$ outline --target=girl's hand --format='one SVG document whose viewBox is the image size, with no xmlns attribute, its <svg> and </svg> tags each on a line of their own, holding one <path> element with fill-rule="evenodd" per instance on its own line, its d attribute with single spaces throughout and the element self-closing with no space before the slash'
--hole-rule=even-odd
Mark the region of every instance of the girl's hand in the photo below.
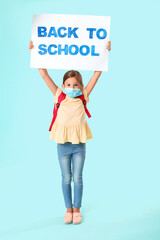
<svg viewBox="0 0 160 240">
<path fill-rule="evenodd" d="M 107 46 L 108 51 L 112 50 L 111 49 L 111 41 L 108 41 Z"/>
<path fill-rule="evenodd" d="M 31 49 L 35 48 L 34 47 L 33 42 L 34 41 L 30 40 L 29 45 L 28 47 L 31 52 Z"/>
</svg>

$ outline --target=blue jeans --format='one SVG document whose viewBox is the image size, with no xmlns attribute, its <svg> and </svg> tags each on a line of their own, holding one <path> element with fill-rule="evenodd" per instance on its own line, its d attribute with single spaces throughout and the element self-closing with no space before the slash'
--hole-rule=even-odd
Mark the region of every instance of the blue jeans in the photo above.
<svg viewBox="0 0 160 240">
<path fill-rule="evenodd" d="M 86 151 L 86 145 L 85 143 L 73 144 L 70 142 L 66 142 L 63 144 L 57 143 L 57 152 L 61 170 L 62 182 L 62 190 L 66 208 L 72 208 L 74 205 L 74 208 L 80 208 L 82 203 L 83 185 L 82 173 L 85 159 Z M 71 182 L 73 176 L 74 186 L 74 202 L 72 205 L 72 195 Z M 72 168 L 71 170 L 71 166 L 72 164 Z"/>
</svg>

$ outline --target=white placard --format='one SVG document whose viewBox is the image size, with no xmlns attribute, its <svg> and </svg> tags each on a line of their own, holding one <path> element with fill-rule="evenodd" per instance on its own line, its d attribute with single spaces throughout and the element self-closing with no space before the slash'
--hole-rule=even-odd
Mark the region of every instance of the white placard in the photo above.
<svg viewBox="0 0 160 240">
<path fill-rule="evenodd" d="M 106 47 L 109 40 L 110 32 L 110 24 L 111 18 L 107 16 L 71 15 L 57 14 L 37 14 L 33 16 L 32 33 L 31 39 L 32 39 L 35 48 L 31 50 L 31 56 L 30 67 L 33 68 L 60 69 L 77 70 L 81 70 L 108 71 L 108 51 Z"/>
</svg>

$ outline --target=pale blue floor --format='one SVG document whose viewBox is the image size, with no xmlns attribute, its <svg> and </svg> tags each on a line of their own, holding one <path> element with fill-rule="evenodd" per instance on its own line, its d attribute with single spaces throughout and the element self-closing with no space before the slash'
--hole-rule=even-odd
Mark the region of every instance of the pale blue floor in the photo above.
<svg viewBox="0 0 160 240">
<path fill-rule="evenodd" d="M 61 240 L 80 239 L 123 240 L 160 240 L 160 211 L 158 213 L 159 203 L 154 200 L 154 207 L 152 197 L 143 189 L 141 193 L 138 189 L 133 189 L 135 195 L 136 191 L 138 195 L 133 198 L 132 192 L 128 189 L 128 194 L 123 194 L 126 189 L 122 185 L 119 191 L 120 184 L 117 182 L 117 189 L 113 189 L 116 186 L 114 180 L 112 185 L 105 182 L 105 189 L 103 192 L 101 187 L 95 192 L 95 188 L 91 187 L 91 180 L 86 181 L 84 192 L 82 212 L 83 216 L 83 220 L 81 224 L 77 225 L 63 223 L 63 216 L 65 209 L 60 184 L 57 179 L 61 176 L 57 168 L 59 163 L 54 162 L 55 170 L 39 163 L 39 167 L 30 163 L 28 164 L 2 167 L 0 173 L 1 179 L 1 212 L 0 216 L 1 222 L 0 240 L 46 240 L 56 239 Z M 87 175 L 84 174 L 84 178 L 87 179 Z M 101 176 L 98 181 L 102 181 Z M 144 200 L 148 195 L 148 200 Z M 94 200 L 92 196 L 96 196 Z M 94 186 L 96 187 L 96 182 Z"/>
</svg>

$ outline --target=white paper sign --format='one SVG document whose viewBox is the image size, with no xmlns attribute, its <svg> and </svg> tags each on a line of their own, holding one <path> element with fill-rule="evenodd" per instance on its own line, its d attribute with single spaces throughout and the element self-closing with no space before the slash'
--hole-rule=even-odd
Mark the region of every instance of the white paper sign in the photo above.
<svg viewBox="0 0 160 240">
<path fill-rule="evenodd" d="M 111 20 L 109 16 L 99 16 L 77 15 L 51 14 L 37 14 L 33 16 L 32 33 L 32 40 L 35 48 L 31 50 L 31 58 L 30 67 L 33 68 L 59 69 L 80 70 L 108 71 L 108 51 L 106 47 L 109 40 L 110 32 L 110 20 Z"/>
</svg>

